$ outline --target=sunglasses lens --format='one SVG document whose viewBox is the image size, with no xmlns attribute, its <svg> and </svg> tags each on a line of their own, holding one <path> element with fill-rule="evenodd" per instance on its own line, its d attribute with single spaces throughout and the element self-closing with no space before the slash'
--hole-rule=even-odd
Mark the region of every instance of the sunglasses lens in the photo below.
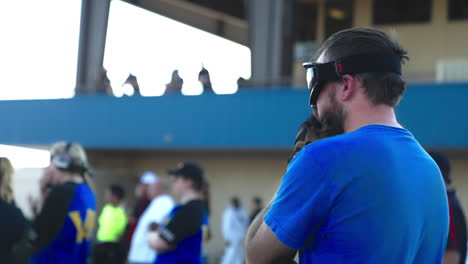
<svg viewBox="0 0 468 264">
<path fill-rule="evenodd" d="M 308 68 L 306 74 L 306 79 L 308 88 L 311 89 L 312 83 L 314 79 L 315 76 L 314 72 L 314 68 L 312 67 L 310 68 Z"/>
</svg>

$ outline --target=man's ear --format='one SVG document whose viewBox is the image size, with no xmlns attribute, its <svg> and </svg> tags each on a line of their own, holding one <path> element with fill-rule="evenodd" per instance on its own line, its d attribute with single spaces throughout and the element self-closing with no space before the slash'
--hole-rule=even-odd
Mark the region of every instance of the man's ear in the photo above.
<svg viewBox="0 0 468 264">
<path fill-rule="evenodd" d="M 347 75 L 342 76 L 342 85 L 343 85 L 340 90 L 339 88 L 338 98 L 342 101 L 347 101 L 351 99 L 355 93 L 356 91 L 356 87 L 357 83 L 355 77 L 351 76 L 353 75 L 345 74 Z"/>
</svg>

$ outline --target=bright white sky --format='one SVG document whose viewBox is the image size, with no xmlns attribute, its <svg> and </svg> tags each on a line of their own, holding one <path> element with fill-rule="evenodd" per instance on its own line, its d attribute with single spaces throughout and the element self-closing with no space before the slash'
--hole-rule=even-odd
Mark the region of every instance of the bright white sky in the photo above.
<svg viewBox="0 0 468 264">
<path fill-rule="evenodd" d="M 173 70 L 177 68 L 184 81 L 184 94 L 197 94 L 201 92 L 201 87 L 198 81 L 198 73 L 203 64 L 209 70 L 214 90 L 218 93 L 234 93 L 237 89 L 236 81 L 239 77 L 250 78 L 250 50 L 246 47 L 207 33 L 117 0 L 113 0 L 111 6 L 104 63 L 116 95 L 122 95 L 121 85 L 130 72 L 138 77 L 142 94 L 148 96 L 161 95 L 170 79 Z M 77 62 L 81 5 L 81 0 L 22 0 L 20 1 L 0 1 L 0 69 L 3 75 L 0 99 L 40 99 L 67 98 L 73 96 L 76 77 L 76 66 Z"/>
<path fill-rule="evenodd" d="M 44 150 L 20 147 L 4 145 L 0 145 L 0 152 L 3 157 L 7 157 L 11 162 L 15 169 L 24 168 L 43 168 L 48 166 L 50 162 L 50 154 L 48 150 Z"/>
</svg>

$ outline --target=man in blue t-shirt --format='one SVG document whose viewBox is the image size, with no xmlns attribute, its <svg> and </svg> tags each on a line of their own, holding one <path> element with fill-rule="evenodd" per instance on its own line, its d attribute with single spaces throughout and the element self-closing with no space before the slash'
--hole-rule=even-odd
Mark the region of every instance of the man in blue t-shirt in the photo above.
<svg viewBox="0 0 468 264">
<path fill-rule="evenodd" d="M 319 49 L 314 63 L 306 63 L 311 104 L 315 115 L 321 124 L 321 133 L 327 137 L 305 146 L 291 161 L 277 193 L 268 207 L 258 215 L 250 227 L 246 240 L 247 263 L 290 263 L 298 251 L 300 263 L 441 263 L 444 255 L 448 231 L 448 203 L 441 174 L 437 166 L 409 131 L 405 130 L 396 120 L 394 108 L 400 100 L 405 89 L 405 84 L 401 77 L 401 63 L 407 58 L 406 53 L 396 41 L 380 30 L 365 28 L 355 28 L 334 33 Z"/>
</svg>

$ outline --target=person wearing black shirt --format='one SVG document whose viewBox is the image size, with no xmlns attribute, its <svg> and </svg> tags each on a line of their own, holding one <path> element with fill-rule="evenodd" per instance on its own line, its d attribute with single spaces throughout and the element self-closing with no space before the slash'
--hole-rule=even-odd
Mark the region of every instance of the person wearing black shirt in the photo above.
<svg viewBox="0 0 468 264">
<path fill-rule="evenodd" d="M 202 243 L 203 235 L 202 226 L 207 224 L 208 216 L 206 205 L 203 194 L 203 189 L 205 182 L 202 169 L 197 164 L 189 163 L 183 163 L 176 169 L 170 171 L 169 173 L 174 176 L 174 181 L 172 186 L 174 195 L 179 199 L 180 205 L 176 206 L 170 213 L 165 224 L 162 225 L 157 232 L 150 233 L 148 240 L 149 244 L 158 254 L 155 264 L 175 264 L 179 263 L 192 264 L 201 264 Z"/>
<path fill-rule="evenodd" d="M 0 263 L 5 264 L 11 263 L 13 254 L 16 247 L 21 240 L 27 227 L 27 223 L 22 213 L 15 205 L 13 198 L 13 190 L 11 185 L 13 174 L 13 168 L 8 158 L 0 157 L 0 217 L 1 221 L 0 230 Z"/>
<path fill-rule="evenodd" d="M 446 186 L 449 205 L 449 213 L 450 217 L 449 228 L 449 233 L 444 261 L 444 264 L 464 264 L 467 253 L 467 236 L 466 221 L 464 212 L 455 190 L 451 185 L 452 180 L 451 177 L 451 165 L 449 159 L 444 154 L 437 152 L 429 152 L 431 156 L 440 168 Z"/>
<path fill-rule="evenodd" d="M 254 197 L 252 200 L 252 208 L 251 213 L 249 219 L 249 223 L 252 223 L 256 216 L 263 208 L 262 201 L 260 197 Z"/>
</svg>

